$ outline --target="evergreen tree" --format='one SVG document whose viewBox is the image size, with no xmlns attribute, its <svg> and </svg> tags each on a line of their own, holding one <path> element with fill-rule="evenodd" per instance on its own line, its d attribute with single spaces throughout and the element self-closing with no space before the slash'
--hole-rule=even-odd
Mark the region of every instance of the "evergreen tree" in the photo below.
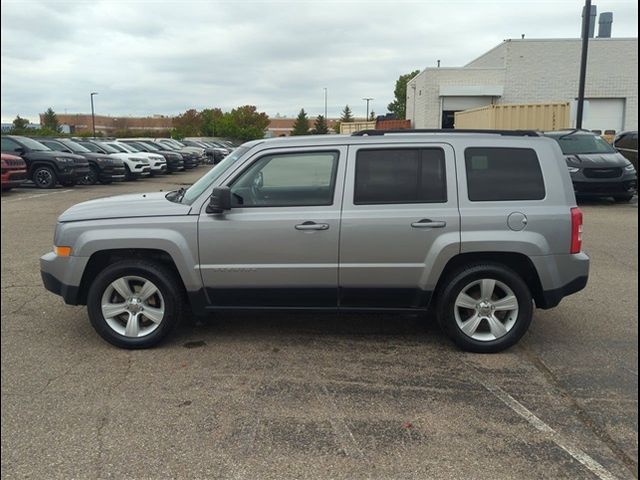
<svg viewBox="0 0 640 480">
<path fill-rule="evenodd" d="M 328 132 L 328 128 L 327 124 L 323 115 L 319 115 L 316 119 L 314 124 L 314 128 L 312 132 L 314 134 L 327 134 Z"/>
<path fill-rule="evenodd" d="M 352 112 L 350 108 L 347 103 L 344 109 L 343 108 L 341 119 L 340 117 L 340 122 L 353 122 L 354 118 Z"/>
<path fill-rule="evenodd" d="M 42 117 L 42 128 L 55 132 L 60 132 L 60 127 L 58 119 L 56 114 L 50 106 Z"/>
<path fill-rule="evenodd" d="M 371 110 L 370 115 L 368 120 L 371 121 L 375 121 L 376 119 L 376 115 L 374 111 L 372 111 Z"/>
<path fill-rule="evenodd" d="M 291 135 L 309 135 L 309 121 L 306 112 L 302 108 L 299 113 L 293 126 L 293 131 L 292 129 Z"/>
</svg>

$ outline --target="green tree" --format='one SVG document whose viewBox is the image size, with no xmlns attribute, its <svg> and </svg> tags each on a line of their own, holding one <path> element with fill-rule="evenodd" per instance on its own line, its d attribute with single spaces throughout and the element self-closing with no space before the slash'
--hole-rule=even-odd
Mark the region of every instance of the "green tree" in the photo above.
<svg viewBox="0 0 640 480">
<path fill-rule="evenodd" d="M 252 105 L 245 105 L 232 110 L 221 115 L 215 124 L 216 132 L 216 136 L 226 137 L 236 140 L 246 141 L 263 138 L 270 122 L 268 115 L 263 112 L 258 112 L 256 107 Z"/>
<path fill-rule="evenodd" d="M 354 118 L 351 110 L 348 104 L 347 104 L 344 109 L 343 108 L 341 119 L 340 117 L 340 122 L 353 122 Z"/>
<path fill-rule="evenodd" d="M 397 119 L 405 119 L 406 115 L 406 102 L 407 84 L 411 79 L 420 73 L 419 69 L 407 74 L 400 75 L 395 85 L 394 94 L 395 99 L 387 107 L 389 111 L 395 114 Z"/>
<path fill-rule="evenodd" d="M 306 112 L 302 108 L 299 113 L 293 126 L 293 131 L 292 129 L 291 135 L 309 135 L 309 121 Z"/>
<path fill-rule="evenodd" d="M 201 119 L 201 123 L 200 130 L 201 135 L 210 137 L 218 135 L 216 124 L 220 121 L 224 114 L 221 109 L 217 108 L 210 109 L 205 109 L 200 112 Z"/>
<path fill-rule="evenodd" d="M 22 118 L 18 114 L 15 119 L 14 119 L 12 123 L 13 127 L 13 130 L 22 130 L 26 129 L 30 122 L 28 119 Z"/>
<path fill-rule="evenodd" d="M 53 109 L 50 106 L 43 115 L 42 118 L 42 128 L 46 130 L 50 130 L 54 132 L 59 132 L 61 129 L 57 116 Z"/>
<path fill-rule="evenodd" d="M 196 136 L 200 134 L 201 126 L 201 114 L 194 109 L 190 109 L 173 119 L 173 135 L 178 138 L 182 138 L 190 136 Z"/>
<path fill-rule="evenodd" d="M 376 119 L 376 115 L 374 111 L 371 111 L 369 117 L 368 121 L 375 121 Z"/>
<path fill-rule="evenodd" d="M 339 120 L 334 123 L 333 129 L 335 133 L 340 134 L 340 130 L 341 120 L 340 122 Z"/>
<path fill-rule="evenodd" d="M 314 134 L 328 134 L 329 130 L 325 119 L 323 115 L 318 115 L 314 123 L 314 127 L 311 133 Z"/>
</svg>

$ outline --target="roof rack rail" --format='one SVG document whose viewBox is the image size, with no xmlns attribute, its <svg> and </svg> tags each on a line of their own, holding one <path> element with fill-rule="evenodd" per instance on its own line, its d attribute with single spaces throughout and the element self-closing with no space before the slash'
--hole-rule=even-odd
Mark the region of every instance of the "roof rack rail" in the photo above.
<svg viewBox="0 0 640 480">
<path fill-rule="evenodd" d="M 406 134 L 415 133 L 448 133 L 452 134 L 463 133 L 461 134 L 468 133 L 494 134 L 506 136 L 515 136 L 538 137 L 542 135 L 534 130 L 493 130 L 471 129 L 404 129 L 382 130 L 371 129 L 369 130 L 363 130 L 352 133 L 352 136 L 382 136 L 389 133 L 394 134 L 402 133 Z"/>
</svg>

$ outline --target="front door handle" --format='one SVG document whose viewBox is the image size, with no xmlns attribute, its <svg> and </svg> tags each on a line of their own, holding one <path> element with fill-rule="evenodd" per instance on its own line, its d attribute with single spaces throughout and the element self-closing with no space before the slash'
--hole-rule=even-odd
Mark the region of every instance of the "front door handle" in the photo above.
<svg viewBox="0 0 640 480">
<path fill-rule="evenodd" d="M 329 224 L 323 223 L 317 223 L 310 221 L 308 221 L 301 224 L 296 225 L 294 229 L 304 231 L 319 230 L 328 230 L 329 228 Z"/>
<path fill-rule="evenodd" d="M 444 221 L 433 221 L 430 219 L 423 219 L 419 221 L 411 223 L 411 227 L 416 228 L 424 228 L 422 229 L 431 228 L 442 228 L 446 227 L 446 222 Z"/>
</svg>

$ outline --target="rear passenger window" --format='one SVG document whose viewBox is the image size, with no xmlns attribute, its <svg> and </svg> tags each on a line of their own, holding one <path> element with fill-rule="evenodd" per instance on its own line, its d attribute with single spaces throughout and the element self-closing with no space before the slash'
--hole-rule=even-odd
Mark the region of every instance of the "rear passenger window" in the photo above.
<svg viewBox="0 0 640 480">
<path fill-rule="evenodd" d="M 538 157 L 533 149 L 509 148 L 466 148 L 465 153 L 468 192 L 469 200 L 475 201 L 542 200 L 545 196 L 545 187 Z"/>
<path fill-rule="evenodd" d="M 388 204 L 411 203 L 446 203 L 447 199 L 444 150 L 435 148 L 425 149 L 368 149 L 358 151 L 356 161 L 354 204 Z"/>
</svg>

